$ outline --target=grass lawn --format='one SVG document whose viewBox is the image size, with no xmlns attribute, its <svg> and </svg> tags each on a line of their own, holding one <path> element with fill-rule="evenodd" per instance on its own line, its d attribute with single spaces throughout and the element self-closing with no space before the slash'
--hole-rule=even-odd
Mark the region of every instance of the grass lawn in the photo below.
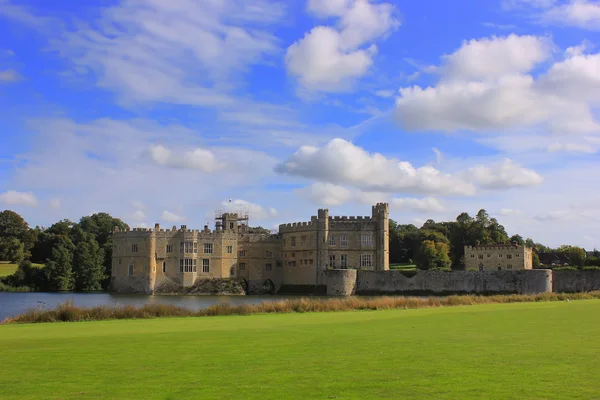
<svg viewBox="0 0 600 400">
<path fill-rule="evenodd" d="M 17 269 L 18 265 L 16 264 L 10 263 L 7 261 L 0 261 L 0 277 L 2 277 L 10 275 L 14 273 Z"/>
<path fill-rule="evenodd" d="M 17 270 L 18 266 L 17 264 L 11 263 L 7 261 L 0 261 L 0 277 L 2 277 L 7 276 L 12 274 Z M 44 265 L 42 264 L 37 264 L 33 263 L 32 265 L 36 267 L 41 267 Z"/>
<path fill-rule="evenodd" d="M 306 399 L 600 399 L 600 333 L 600 300 L 470 306 L 431 309 L 239 316 L 13 325 L 0 326 L 0 399 Z"/>
<path fill-rule="evenodd" d="M 390 269 L 397 270 L 416 270 L 417 268 L 415 264 L 399 263 L 395 263 L 397 264 L 390 264 Z"/>
</svg>

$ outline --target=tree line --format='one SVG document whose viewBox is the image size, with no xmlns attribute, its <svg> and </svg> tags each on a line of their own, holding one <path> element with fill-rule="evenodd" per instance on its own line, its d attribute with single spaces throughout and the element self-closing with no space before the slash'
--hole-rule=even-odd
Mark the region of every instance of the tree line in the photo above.
<svg viewBox="0 0 600 400">
<path fill-rule="evenodd" d="M 3 283 L 13 287 L 26 286 L 34 290 L 45 291 L 93 291 L 106 290 L 110 282 L 112 259 L 112 239 L 111 234 L 115 226 L 128 230 L 129 226 L 121 220 L 106 213 L 99 213 L 83 217 L 77 223 L 67 219 L 56 222 L 48 228 L 38 227 L 30 228 L 27 222 L 16 212 L 10 210 L 0 211 L 0 259 L 20 264 L 15 274 L 3 279 Z M 44 264 L 41 268 L 33 264 Z"/>
<path fill-rule="evenodd" d="M 77 223 L 66 219 L 57 222 L 47 228 L 37 226 L 33 229 L 17 212 L 5 210 L 0 213 L 0 259 L 19 264 L 17 272 L 1 281 L 10 286 L 26 286 L 34 290 L 45 291 L 91 291 L 106 290 L 110 283 L 112 259 L 112 232 L 115 226 L 124 230 L 131 229 L 125 222 L 106 213 L 99 213 L 82 217 Z M 592 257 L 587 257 L 584 248 L 566 245 L 553 249 L 517 234 L 509 236 L 503 226 L 483 209 L 473 217 L 464 211 L 454 221 L 436 222 L 430 219 L 419 228 L 412 224 L 398 224 L 395 220 L 389 219 L 390 239 L 390 263 L 416 264 L 419 269 L 462 269 L 464 265 L 464 245 L 511 243 L 515 242 L 535 249 L 533 257 L 534 268 L 540 267 L 539 253 L 554 251 L 567 255 L 573 267 L 582 267 L 586 265 L 600 266 L 600 253 L 596 251 Z M 268 233 L 267 229 L 260 227 L 252 227 L 251 232 Z M 39 268 L 33 264 L 43 264 Z"/>
</svg>

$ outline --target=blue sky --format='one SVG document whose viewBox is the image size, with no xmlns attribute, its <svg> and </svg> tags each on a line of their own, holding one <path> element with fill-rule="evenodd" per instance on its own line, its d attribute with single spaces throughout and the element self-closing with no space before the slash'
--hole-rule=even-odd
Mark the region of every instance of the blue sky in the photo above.
<svg viewBox="0 0 600 400">
<path fill-rule="evenodd" d="M 600 2 L 592 0 L 388 1 L 363 0 L 243 1 L 239 0 L 47 1 L 0 0 L 0 206 L 20 212 L 34 227 L 105 210 L 134 226 L 213 224 L 214 210 L 250 211 L 251 224 L 275 228 L 279 223 L 308 220 L 321 207 L 336 215 L 369 215 L 372 203 L 389 201 L 392 217 L 401 223 L 422 224 L 426 219 L 451 220 L 464 210 L 473 215 L 483 207 L 509 230 L 553 246 L 567 243 L 600 248 L 600 202 L 598 149 L 600 145 Z"/>
</svg>

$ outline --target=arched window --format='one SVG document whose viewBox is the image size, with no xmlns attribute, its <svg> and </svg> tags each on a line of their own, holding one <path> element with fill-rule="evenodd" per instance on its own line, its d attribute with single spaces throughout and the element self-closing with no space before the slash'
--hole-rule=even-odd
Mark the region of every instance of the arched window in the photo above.
<svg viewBox="0 0 600 400">
<path fill-rule="evenodd" d="M 162 264 L 162 272 L 165 273 L 166 271 L 166 261 L 163 261 Z"/>
</svg>

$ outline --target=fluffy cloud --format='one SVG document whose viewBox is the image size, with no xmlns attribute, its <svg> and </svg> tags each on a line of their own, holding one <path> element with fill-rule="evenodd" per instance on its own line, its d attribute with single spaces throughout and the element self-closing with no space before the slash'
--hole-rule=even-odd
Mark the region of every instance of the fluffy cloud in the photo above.
<svg viewBox="0 0 600 400">
<path fill-rule="evenodd" d="M 180 215 L 177 214 L 167 210 L 164 210 L 161 215 L 161 220 L 169 222 L 181 222 L 185 221 L 186 218 L 184 216 Z"/>
<path fill-rule="evenodd" d="M 506 189 L 514 187 L 526 187 L 540 185 L 544 181 L 543 177 L 536 172 L 532 170 L 522 167 L 510 159 L 505 159 L 501 162 L 488 166 L 480 165 L 470 168 L 466 175 L 483 187 L 490 189 Z"/>
<path fill-rule="evenodd" d="M 490 38 L 476 39 L 464 42 L 460 48 L 452 54 L 444 56 L 444 65 L 438 68 L 443 75 L 445 79 L 472 80 L 487 80 L 511 74 L 518 74 L 527 72 L 550 56 L 550 46 L 547 40 L 533 36 L 520 36 L 513 34 L 508 36 L 499 38 L 494 36 Z"/>
<path fill-rule="evenodd" d="M 334 139 L 324 146 L 320 148 L 309 146 L 303 146 L 287 160 L 276 167 L 277 172 L 314 179 L 336 185 L 347 184 L 367 191 L 404 192 L 422 194 L 472 195 L 475 191 L 473 185 L 452 175 L 443 173 L 431 166 L 425 166 L 418 168 L 413 167 L 409 162 L 393 159 L 389 159 L 379 153 L 371 154 L 349 142 L 342 139 Z"/>
<path fill-rule="evenodd" d="M 214 155 L 211 151 L 199 148 L 189 151 L 184 151 L 179 154 L 174 153 L 163 146 L 155 145 L 148 150 L 152 161 L 158 165 L 175 168 L 184 168 L 197 169 L 203 172 L 213 172 L 222 168 L 222 164 L 218 163 Z"/>
<path fill-rule="evenodd" d="M 373 42 L 387 35 L 399 26 L 399 22 L 393 15 L 394 9 L 392 5 L 387 3 L 374 4 L 366 0 L 311 0 L 308 4 L 308 11 L 321 18 L 338 17 L 337 27 L 321 26 L 315 27 L 287 49 L 285 61 L 289 74 L 298 78 L 303 87 L 313 90 L 334 92 L 350 88 L 356 79 L 366 74 L 373 62 L 377 49 Z"/>
<path fill-rule="evenodd" d="M 28 206 L 33 207 L 37 205 L 37 199 L 35 195 L 31 192 L 21 192 L 10 190 L 0 194 L 0 202 L 8 206 Z"/>
<path fill-rule="evenodd" d="M 553 153 L 559 152 L 582 153 L 595 153 L 596 149 L 591 145 L 571 143 L 553 143 L 547 147 L 548 152 Z"/>
<path fill-rule="evenodd" d="M 522 215 L 523 213 L 521 210 L 508 208 L 502 208 L 499 210 L 499 214 L 502 216 L 518 215 Z"/>
<path fill-rule="evenodd" d="M 345 203 L 350 199 L 352 195 L 351 191 L 342 186 L 329 183 L 317 182 L 307 187 L 297 190 L 297 193 L 308 198 L 314 203 L 318 205 L 329 206 L 337 206 Z"/>
<path fill-rule="evenodd" d="M 444 211 L 445 207 L 441 201 L 435 198 L 431 197 L 420 198 L 396 198 L 392 199 L 391 206 L 392 207 L 400 209 L 405 209 L 422 213 L 435 213 Z"/>
<path fill-rule="evenodd" d="M 250 219 L 257 220 L 264 220 L 276 217 L 278 214 L 276 208 L 264 208 L 263 206 L 241 199 L 235 199 L 230 202 L 222 202 L 221 205 L 229 212 L 241 214 L 248 214 Z"/>
<path fill-rule="evenodd" d="M 500 132 L 506 133 L 520 133 L 525 129 L 536 130 L 543 136 L 553 135 L 588 134 L 600 132 L 600 126 L 594 118 L 592 106 L 599 96 L 600 70 L 598 66 L 599 55 L 584 55 L 577 52 L 567 52 L 565 60 L 554 64 L 547 72 L 534 77 L 531 72 L 539 63 L 548 57 L 548 45 L 545 39 L 528 36 L 506 36 L 468 41 L 454 53 L 444 57 L 445 63 L 434 69 L 440 72 L 441 78 L 436 86 L 424 88 L 417 86 L 401 88 L 396 103 L 396 116 L 404 128 L 411 131 L 432 130 L 452 132 L 465 130 L 480 133 Z"/>
</svg>

